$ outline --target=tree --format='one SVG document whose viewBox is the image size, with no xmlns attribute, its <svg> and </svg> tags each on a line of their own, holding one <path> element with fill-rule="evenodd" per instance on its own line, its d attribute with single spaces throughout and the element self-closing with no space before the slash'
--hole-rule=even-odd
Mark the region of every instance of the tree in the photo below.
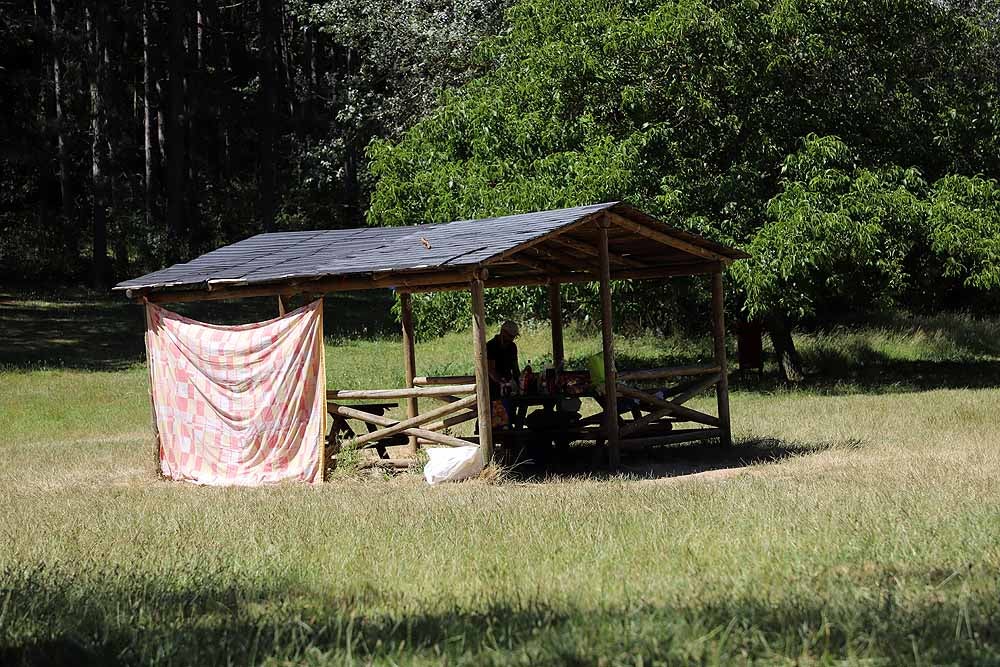
<svg viewBox="0 0 1000 667">
<path fill-rule="evenodd" d="M 373 175 L 378 179 L 368 216 L 371 224 L 406 224 L 495 215 L 622 198 L 684 228 L 733 245 L 751 244 L 767 224 L 761 243 L 780 236 L 779 223 L 801 234 L 830 283 L 829 298 L 875 283 L 875 299 L 899 287 L 897 265 L 904 249 L 866 260 L 864 275 L 857 275 L 849 246 L 835 242 L 841 232 L 870 249 L 883 239 L 910 238 L 904 229 L 912 220 L 910 181 L 917 177 L 934 180 L 950 173 L 1000 174 L 1000 116 L 995 111 L 997 63 L 987 56 L 998 38 L 971 15 L 929 0 L 786 2 L 763 6 L 751 0 L 708 3 L 698 0 L 621 2 L 524 0 L 510 10 L 511 30 L 485 43 L 480 54 L 489 71 L 452 94 L 397 142 L 376 142 L 371 149 Z M 840 136 L 865 171 L 830 185 L 831 191 L 790 190 L 780 166 L 809 134 Z M 811 305 L 809 294 L 781 295 L 769 310 L 773 333 L 786 344 L 791 338 L 774 329 L 798 319 Z M 812 211 L 813 198 L 852 198 L 856 216 Z M 876 230 L 863 221 L 881 214 L 910 216 Z M 805 266 L 792 250 L 773 261 Z M 767 276 L 741 283 L 766 292 Z M 794 217 L 769 208 L 769 201 L 773 207 L 798 207 Z M 751 265 L 767 272 L 773 265 L 763 262 Z"/>
</svg>

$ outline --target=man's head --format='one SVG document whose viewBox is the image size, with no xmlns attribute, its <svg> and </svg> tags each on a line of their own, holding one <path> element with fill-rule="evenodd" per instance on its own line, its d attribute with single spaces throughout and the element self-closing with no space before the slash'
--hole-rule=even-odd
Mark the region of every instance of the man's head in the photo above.
<svg viewBox="0 0 1000 667">
<path fill-rule="evenodd" d="M 503 342 L 507 343 L 511 342 L 519 336 L 519 328 L 517 323 L 508 319 L 500 326 L 500 336 Z"/>
</svg>

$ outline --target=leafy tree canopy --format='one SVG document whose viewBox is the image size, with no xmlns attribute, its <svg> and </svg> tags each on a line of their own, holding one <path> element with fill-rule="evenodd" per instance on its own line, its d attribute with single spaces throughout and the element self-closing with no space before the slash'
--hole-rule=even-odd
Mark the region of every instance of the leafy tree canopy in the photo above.
<svg viewBox="0 0 1000 667">
<path fill-rule="evenodd" d="M 747 244 L 759 257 L 739 274 L 753 313 L 776 307 L 801 316 L 816 312 L 816 304 L 856 295 L 871 303 L 905 292 L 914 250 L 926 247 L 950 257 L 949 273 L 982 288 L 996 279 L 986 267 L 995 252 L 995 218 L 972 217 L 967 206 L 996 206 L 994 182 L 974 175 L 1000 176 L 1000 118 L 995 35 L 974 8 L 957 9 L 931 0 L 805 2 L 602 0 L 523 0 L 508 11 L 509 31 L 482 44 L 478 55 L 490 68 L 486 74 L 445 97 L 439 109 L 409 130 L 400 142 L 377 141 L 370 149 L 372 171 L 378 180 L 368 215 L 370 223 L 395 225 L 493 215 L 623 198 L 675 224 L 726 243 Z M 979 240 L 975 252 L 966 253 L 971 236 Z"/>
</svg>

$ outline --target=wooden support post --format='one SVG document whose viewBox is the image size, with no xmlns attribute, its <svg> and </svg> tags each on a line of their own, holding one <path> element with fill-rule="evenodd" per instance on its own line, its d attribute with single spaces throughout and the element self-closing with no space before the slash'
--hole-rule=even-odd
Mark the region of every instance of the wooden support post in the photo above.
<svg viewBox="0 0 1000 667">
<path fill-rule="evenodd" d="M 720 439 L 722 445 L 727 447 L 732 445 L 728 384 L 727 360 L 725 338 L 724 307 L 724 295 L 722 275 L 721 271 L 712 274 L 712 323 L 715 361 L 720 369 L 719 379 L 716 388 L 718 415 L 722 432 Z"/>
<path fill-rule="evenodd" d="M 493 452 L 491 399 L 489 393 L 489 381 L 486 345 L 486 331 L 484 297 L 484 284 L 482 278 L 478 276 L 471 281 L 470 287 L 472 300 L 472 314 L 473 326 L 472 330 L 474 354 L 479 435 L 479 442 L 484 461 L 487 465 L 491 461 Z"/>
<path fill-rule="evenodd" d="M 548 284 L 549 310 L 551 329 L 553 364 L 556 368 L 564 359 L 563 330 L 562 326 L 560 285 L 557 283 Z"/>
<path fill-rule="evenodd" d="M 609 451 L 609 466 L 616 470 L 620 463 L 619 440 L 619 429 L 617 407 L 617 384 L 613 338 L 612 304 L 610 286 L 610 264 L 608 242 L 608 228 L 610 224 L 606 217 L 598 221 L 600 237 L 599 244 L 600 274 L 600 292 L 602 311 L 602 335 L 605 381 L 605 421 L 604 430 L 606 434 Z"/>
<path fill-rule="evenodd" d="M 406 387 L 410 388 L 414 387 L 415 367 L 415 340 L 413 324 L 411 294 L 404 292 L 399 294 L 401 311 L 402 339 L 404 358 L 404 370 Z M 414 397 L 406 398 L 407 417 L 411 419 L 419 414 L 418 398 Z M 416 436 L 409 436 L 409 451 L 412 456 L 416 455 L 418 448 L 418 444 Z"/>
<path fill-rule="evenodd" d="M 320 385 L 318 389 L 325 399 L 327 372 L 325 352 L 325 331 L 324 314 L 325 300 L 321 299 L 319 306 L 319 326 L 318 353 L 320 361 L 319 378 Z M 324 408 L 323 412 L 319 446 L 320 452 L 319 460 L 321 481 L 325 482 L 327 478 L 327 460 L 326 441 L 329 428 L 329 417 L 327 412 Z M 280 310 L 284 316 L 285 307 L 282 296 L 278 296 Z"/>
<path fill-rule="evenodd" d="M 161 447 L 160 436 L 158 429 L 155 400 L 153 394 L 153 381 L 152 358 L 150 354 L 152 330 L 151 324 L 150 305 L 144 302 L 143 306 L 145 314 L 145 333 L 146 345 L 150 404 L 151 408 L 151 422 L 153 438 L 152 459 L 154 475 L 158 478 L 164 478 L 160 458 L 160 451 Z"/>
<path fill-rule="evenodd" d="M 277 299 L 279 316 L 283 317 L 287 311 L 283 295 L 278 294 Z"/>
</svg>

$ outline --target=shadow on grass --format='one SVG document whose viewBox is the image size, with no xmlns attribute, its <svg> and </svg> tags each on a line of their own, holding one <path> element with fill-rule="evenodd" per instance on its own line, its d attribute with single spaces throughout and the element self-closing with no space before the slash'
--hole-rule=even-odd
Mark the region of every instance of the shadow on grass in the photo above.
<svg viewBox="0 0 1000 667">
<path fill-rule="evenodd" d="M 623 451 L 620 471 L 612 472 L 607 466 L 607 448 L 591 444 L 574 446 L 567 449 L 553 449 L 526 454 L 510 468 L 512 477 L 520 481 L 542 482 L 567 481 L 578 479 L 602 480 L 623 475 L 635 479 L 651 480 L 690 477 L 694 475 L 723 477 L 750 466 L 778 463 L 791 457 L 811 455 L 832 449 L 859 449 L 863 444 L 856 440 L 814 443 L 792 442 L 771 438 L 759 438 L 735 442 L 732 447 L 722 447 L 715 441 L 649 448 L 636 452 Z"/>
<path fill-rule="evenodd" d="M 50 299 L 0 293 L 0 368 L 24 370 L 52 367 L 102 371 L 122 370 L 145 360 L 144 337 L 145 320 L 142 307 L 122 298 L 105 298 L 83 293 Z M 380 336 L 397 332 L 391 313 L 392 295 L 386 289 L 361 293 L 339 293 L 326 297 L 324 322 L 326 337 L 345 338 Z M 208 302 L 167 305 L 170 309 L 197 320 L 221 324 L 235 324 L 269 319 L 277 316 L 276 300 L 272 298 L 254 298 L 230 302 Z M 298 298 L 289 305 L 294 308 L 304 304 L 304 300 Z"/>
<path fill-rule="evenodd" d="M 980 389 L 1000 387 L 1000 361 L 984 360 L 956 361 L 902 360 L 880 355 L 860 363 L 853 359 L 844 358 L 818 368 L 814 365 L 803 381 L 795 385 L 795 389 L 826 395 L 903 393 L 948 389 Z M 730 388 L 734 391 L 746 390 L 762 392 L 774 392 L 786 390 L 790 387 L 774 374 L 764 374 L 734 372 L 730 379 Z"/>
<path fill-rule="evenodd" d="M 986 572 L 969 572 L 944 586 L 934 572 L 910 573 L 904 586 L 890 569 L 867 568 L 850 575 L 831 574 L 823 594 L 799 586 L 794 592 L 770 591 L 713 594 L 708 601 L 659 605 L 635 601 L 581 609 L 568 602 L 557 606 L 526 594 L 462 604 L 438 598 L 424 612 L 350 592 L 350 583 L 340 583 L 332 594 L 251 585 L 189 589 L 174 582 L 142 580 L 129 583 L 50 578 L 43 586 L 1 581 L 11 612 L 0 630 L 0 663 L 7 666 L 173 664 L 357 664 L 566 664 L 647 664 L 728 664 L 734 661 L 829 662 L 848 659 L 890 664 L 998 664 L 1000 604 Z M 976 584 L 966 591 L 966 578 Z"/>
</svg>

